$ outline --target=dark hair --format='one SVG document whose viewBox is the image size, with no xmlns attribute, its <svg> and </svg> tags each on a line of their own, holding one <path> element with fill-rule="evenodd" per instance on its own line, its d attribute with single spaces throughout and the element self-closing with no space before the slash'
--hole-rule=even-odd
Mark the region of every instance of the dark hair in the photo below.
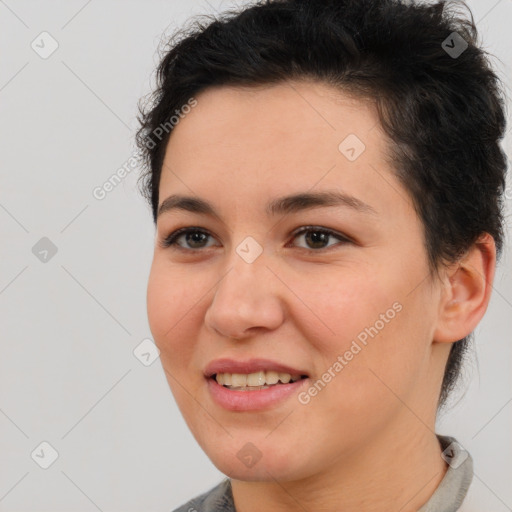
<svg viewBox="0 0 512 512">
<path fill-rule="evenodd" d="M 505 187 L 506 159 L 499 143 L 505 132 L 504 93 L 484 51 L 477 44 L 478 33 L 469 7 L 463 2 L 440 1 L 432 5 L 400 0 L 262 0 L 216 16 L 206 14 L 207 24 L 197 17 L 192 25 L 177 31 L 169 42 L 156 72 L 157 86 L 145 105 L 139 104 L 139 128 L 136 139 L 142 160 L 142 194 L 149 201 L 156 224 L 161 169 L 166 146 L 174 124 L 168 122 L 193 96 L 211 86 L 226 85 L 248 87 L 282 82 L 292 79 L 314 79 L 333 86 L 346 93 L 375 101 L 382 127 L 389 138 L 389 160 L 397 177 L 410 193 L 417 213 L 424 226 L 425 242 L 431 276 L 438 273 L 440 265 L 455 262 L 486 232 L 494 238 L 499 259 L 504 244 L 503 193 Z M 472 341 L 472 334 L 452 344 L 446 367 L 438 406 L 442 406 L 456 383 L 468 344 Z M 469 19 L 461 13 L 465 8 L 469 13 Z"/>
</svg>

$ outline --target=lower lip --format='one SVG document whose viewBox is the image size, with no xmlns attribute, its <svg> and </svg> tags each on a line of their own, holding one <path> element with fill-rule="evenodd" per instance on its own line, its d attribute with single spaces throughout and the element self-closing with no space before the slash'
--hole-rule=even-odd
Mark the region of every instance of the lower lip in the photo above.
<svg viewBox="0 0 512 512">
<path fill-rule="evenodd" d="M 301 379 L 292 383 L 275 385 L 266 389 L 251 391 L 243 391 L 231 390 L 219 384 L 213 378 L 208 378 L 208 388 L 213 399 L 217 404 L 230 411 L 255 411 L 267 409 L 280 403 L 296 393 L 305 383 L 308 379 Z"/>
</svg>

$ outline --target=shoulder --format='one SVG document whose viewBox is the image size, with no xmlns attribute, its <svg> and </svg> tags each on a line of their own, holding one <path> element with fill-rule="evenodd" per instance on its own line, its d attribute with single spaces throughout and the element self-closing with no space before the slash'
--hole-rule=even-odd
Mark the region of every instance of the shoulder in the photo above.
<svg viewBox="0 0 512 512">
<path fill-rule="evenodd" d="M 228 477 L 224 479 L 224 480 L 214 487 L 190 500 L 173 511 L 174 512 L 235 512 L 231 490 L 231 483 Z"/>
</svg>

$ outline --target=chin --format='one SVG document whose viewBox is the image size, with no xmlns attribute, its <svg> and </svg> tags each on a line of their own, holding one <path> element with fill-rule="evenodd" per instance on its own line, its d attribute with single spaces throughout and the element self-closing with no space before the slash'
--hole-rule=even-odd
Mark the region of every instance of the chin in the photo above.
<svg viewBox="0 0 512 512">
<path fill-rule="evenodd" d="M 218 470 L 231 478 L 244 481 L 288 481 L 300 479 L 309 476 L 311 472 L 311 467 L 307 462 L 308 456 L 304 453 L 300 454 L 301 460 L 296 460 L 297 452 L 290 447 L 288 451 L 281 451 L 268 440 L 259 442 L 240 441 L 230 438 L 225 444 L 207 445 L 202 446 L 203 450 Z"/>
</svg>

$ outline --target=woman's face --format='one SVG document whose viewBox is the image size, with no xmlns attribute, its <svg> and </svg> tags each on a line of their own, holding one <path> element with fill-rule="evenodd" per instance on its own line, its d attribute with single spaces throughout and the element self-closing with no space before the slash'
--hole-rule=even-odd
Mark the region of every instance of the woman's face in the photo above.
<svg viewBox="0 0 512 512">
<path fill-rule="evenodd" d="M 421 429 L 433 414 L 440 387 L 447 344 L 433 344 L 441 290 L 429 280 L 422 224 L 414 211 L 410 196 L 395 178 L 385 159 L 386 142 L 373 107 L 316 82 L 292 82 L 261 88 L 210 88 L 197 96 L 197 105 L 175 127 L 167 148 L 159 189 L 160 205 L 172 195 L 191 196 L 210 205 L 213 215 L 189 201 L 171 209 L 170 201 L 157 220 L 157 237 L 147 296 L 149 322 L 170 387 L 192 433 L 214 464 L 231 478 L 259 480 L 304 478 L 340 464 L 399 433 Z M 260 390 L 231 390 L 208 376 L 212 372 L 241 387 L 247 373 L 251 384 L 290 378 L 285 374 L 308 376 L 293 383 L 279 383 Z M 323 193 L 345 195 L 345 200 L 322 205 L 318 200 L 281 200 L 288 196 Z M 196 229 L 175 238 L 175 244 L 165 248 L 160 245 L 172 232 L 187 227 Z"/>
</svg>

